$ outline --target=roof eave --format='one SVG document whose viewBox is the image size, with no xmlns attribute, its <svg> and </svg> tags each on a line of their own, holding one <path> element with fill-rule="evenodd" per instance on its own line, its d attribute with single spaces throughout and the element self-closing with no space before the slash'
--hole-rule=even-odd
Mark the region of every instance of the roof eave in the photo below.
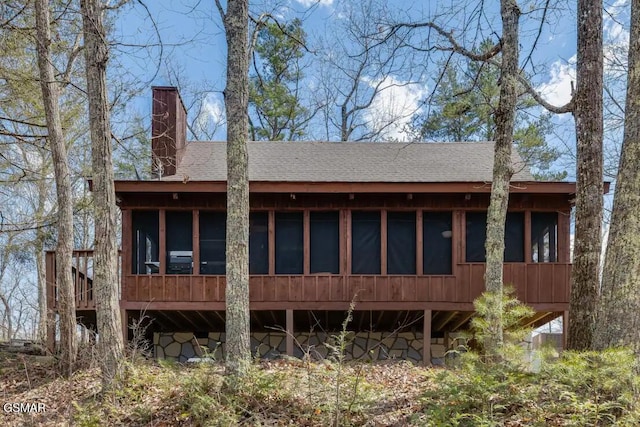
<svg viewBox="0 0 640 427">
<path fill-rule="evenodd" d="M 489 193 L 491 189 L 491 182 L 430 182 L 426 183 L 414 182 L 300 182 L 275 181 L 250 181 L 250 192 L 255 193 L 408 193 Z M 190 193 L 226 193 L 226 181 L 115 181 L 116 193 L 167 193 L 171 192 Z M 575 194 L 576 184 L 572 182 L 555 182 L 519 181 L 511 183 L 510 192 L 517 193 Z M 609 191 L 609 183 L 604 183 L 604 194 Z"/>
</svg>

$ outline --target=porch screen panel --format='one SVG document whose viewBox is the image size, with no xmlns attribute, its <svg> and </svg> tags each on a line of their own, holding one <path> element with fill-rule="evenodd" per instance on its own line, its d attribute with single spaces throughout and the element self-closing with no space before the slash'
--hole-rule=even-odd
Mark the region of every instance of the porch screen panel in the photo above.
<svg viewBox="0 0 640 427">
<path fill-rule="evenodd" d="M 159 271 L 159 212 L 157 211 L 132 211 L 132 274 L 157 274 Z"/>
<path fill-rule="evenodd" d="M 352 274 L 380 274 L 381 270 L 381 217 L 379 211 L 370 212 L 366 211 L 354 211 L 351 213 L 352 223 Z"/>
<path fill-rule="evenodd" d="M 276 274 L 302 274 L 304 261 L 303 250 L 303 212 L 276 212 L 275 217 L 275 262 Z"/>
<path fill-rule="evenodd" d="M 200 258 L 200 274 L 224 275 L 226 271 L 226 214 L 223 212 L 209 212 L 201 211 L 199 216 Z"/>
<path fill-rule="evenodd" d="M 423 212 L 423 270 L 425 275 L 431 275 L 452 274 L 452 212 Z"/>
<path fill-rule="evenodd" d="M 387 212 L 387 274 L 416 274 L 416 212 Z"/>
<path fill-rule="evenodd" d="M 193 215 L 192 211 L 166 211 L 166 244 L 167 274 L 192 274 L 193 248 L 193 230 L 192 226 L 193 220 Z"/>
<path fill-rule="evenodd" d="M 339 212 L 335 211 L 329 212 L 310 212 L 310 273 L 318 273 L 325 272 L 335 274 L 339 274 L 340 266 L 339 234 Z"/>
<path fill-rule="evenodd" d="M 486 212 L 466 212 L 466 262 L 485 262 L 486 258 L 485 248 L 486 234 L 486 224 L 487 216 Z"/>
<path fill-rule="evenodd" d="M 531 253 L 533 262 L 557 262 L 557 240 L 558 214 L 555 212 L 531 212 L 531 241 L 532 249 Z"/>
<path fill-rule="evenodd" d="M 269 249 L 268 226 L 268 212 L 251 212 L 249 218 L 250 223 L 249 228 L 249 274 L 269 274 Z"/>
<path fill-rule="evenodd" d="M 505 228 L 505 245 L 504 262 L 524 262 L 524 212 L 508 212 L 507 214 Z"/>
</svg>

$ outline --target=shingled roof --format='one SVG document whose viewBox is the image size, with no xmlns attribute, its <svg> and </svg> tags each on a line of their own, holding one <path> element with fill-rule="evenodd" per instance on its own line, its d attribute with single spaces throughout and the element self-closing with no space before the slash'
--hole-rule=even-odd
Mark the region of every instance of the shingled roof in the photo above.
<svg viewBox="0 0 640 427">
<path fill-rule="evenodd" d="M 492 181 L 493 150 L 494 144 L 490 142 L 454 143 L 424 143 L 278 142 L 249 142 L 249 181 L 280 182 L 442 182 L 488 182 Z M 226 181 L 226 142 L 190 142 L 186 146 L 175 175 L 163 177 L 164 181 Z M 516 173 L 511 181 L 534 181 L 533 177 L 518 154 L 514 150 L 513 159 Z"/>
</svg>

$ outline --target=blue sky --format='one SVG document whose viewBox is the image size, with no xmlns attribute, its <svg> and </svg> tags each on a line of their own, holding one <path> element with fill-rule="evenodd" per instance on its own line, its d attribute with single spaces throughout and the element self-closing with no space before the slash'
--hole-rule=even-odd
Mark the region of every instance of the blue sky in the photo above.
<svg viewBox="0 0 640 427">
<path fill-rule="evenodd" d="M 167 60 L 173 70 L 178 69 L 182 77 L 196 87 L 210 91 L 201 113 L 213 120 L 220 120 L 224 110 L 221 95 L 225 82 L 226 43 L 219 15 L 213 1 L 156 0 L 145 2 L 149 12 L 135 3 L 116 17 L 114 39 L 131 44 L 158 43 L 154 24 L 164 44 L 162 66 L 157 71 L 156 62 L 160 51 L 157 47 L 139 51 L 130 47 L 116 49 L 114 57 L 131 75 L 141 79 L 141 93 L 129 108 L 146 118 L 150 113 L 150 86 L 171 84 L 167 69 Z M 575 63 L 576 39 L 574 1 L 557 1 L 546 15 L 546 23 L 539 33 L 542 0 L 520 0 L 521 16 L 521 63 L 533 78 L 534 83 L 547 100 L 557 105 L 565 104 L 570 98 L 571 82 L 575 80 Z M 250 3 L 254 16 L 265 11 L 284 19 L 301 18 L 311 47 L 318 36 L 330 38 L 333 25 L 344 19 L 346 0 L 265 0 Z M 449 29 L 469 46 L 478 38 L 478 31 L 467 31 L 461 26 L 470 16 L 475 18 L 477 2 L 469 1 L 466 6 L 460 8 L 461 1 L 395 1 L 385 3 L 389 16 L 405 21 L 427 19 L 432 15 L 442 27 Z M 389 136 L 403 139 L 398 129 L 408 122 L 409 112 L 420 109 L 420 101 L 429 90 L 430 76 L 428 71 L 420 84 L 404 85 L 407 77 L 401 74 L 387 76 L 388 88 L 374 100 L 366 116 L 372 123 L 395 112 L 399 126 L 389 131 Z M 606 53 L 612 54 L 627 43 L 628 0 L 607 0 L 605 18 Z M 486 3 L 486 12 L 477 18 L 474 25 L 481 26 L 483 34 L 496 40 L 500 30 L 497 0 L 491 0 Z M 556 118 L 558 144 L 571 145 L 573 137 L 573 120 L 569 114 Z M 224 139 L 224 125 L 215 132 L 216 139 Z M 536 49 L 531 52 L 531 44 L 537 39 Z M 457 13 L 450 13 L 455 5 Z"/>
</svg>

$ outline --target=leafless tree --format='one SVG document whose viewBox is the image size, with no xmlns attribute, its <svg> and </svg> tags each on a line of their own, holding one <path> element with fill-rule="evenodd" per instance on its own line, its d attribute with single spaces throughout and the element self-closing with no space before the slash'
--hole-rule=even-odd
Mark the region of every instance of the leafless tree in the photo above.
<svg viewBox="0 0 640 427">
<path fill-rule="evenodd" d="M 75 328 L 75 293 L 72 275 L 73 225 L 73 207 L 70 172 L 68 163 L 67 152 L 60 114 L 59 103 L 59 96 L 60 86 L 55 77 L 51 52 L 51 37 L 49 3 L 45 0 L 35 0 L 35 16 L 36 20 L 38 64 L 43 101 L 48 131 L 48 139 L 51 146 L 56 182 L 58 208 L 58 239 L 56 251 L 58 302 L 58 311 L 60 319 L 60 364 L 62 373 L 68 377 L 73 372 L 77 354 L 77 340 Z"/>
<path fill-rule="evenodd" d="M 576 174 L 577 181 L 576 198 L 575 231 L 568 336 L 567 344 L 570 349 L 583 350 L 592 348 L 595 325 L 596 304 L 598 297 L 600 272 L 601 236 L 603 213 L 603 38 L 603 5 L 601 0 L 578 0 L 577 11 L 578 41 L 577 64 L 577 83 L 573 109 L 576 126 L 577 153 Z"/>
<path fill-rule="evenodd" d="M 624 121 L 624 136 L 615 193 L 613 211 L 605 260 L 600 301 L 594 339 L 594 348 L 601 349 L 608 347 L 629 346 L 640 355 L 640 0 L 633 0 L 631 4 L 631 20 L 626 102 Z"/>
<path fill-rule="evenodd" d="M 327 29 L 325 38 L 320 38 L 320 46 L 315 54 L 320 59 L 317 71 L 317 80 L 312 88 L 317 94 L 313 108 L 321 110 L 318 116 L 322 122 L 323 134 L 321 138 L 328 140 L 351 141 L 368 141 L 388 139 L 391 130 L 402 131 L 394 128 L 397 122 L 410 117 L 415 111 L 406 112 L 404 108 L 397 112 L 390 109 L 384 117 L 374 117 L 371 112 L 375 102 L 388 92 L 397 87 L 409 86 L 420 80 L 422 66 L 412 62 L 413 57 L 404 53 L 405 34 L 397 33 L 390 35 L 386 33 L 387 27 L 379 24 L 373 17 L 389 16 L 390 12 L 383 3 L 371 0 L 361 2 L 343 3 L 340 12 L 343 17 Z M 400 81 L 397 76 L 403 76 Z"/>
<path fill-rule="evenodd" d="M 90 130 L 91 128 L 93 187 L 95 220 L 94 285 L 96 296 L 96 308 L 101 364 L 103 390 L 109 390 L 120 377 L 124 349 L 120 311 L 119 307 L 117 221 L 112 153 L 109 105 L 107 94 L 106 77 L 109 50 L 104 22 L 105 6 L 101 0 L 80 0 L 83 23 L 84 46 Z"/>
<path fill-rule="evenodd" d="M 251 360 L 250 347 L 249 293 L 249 185 L 247 141 L 248 137 L 248 95 L 249 91 L 248 74 L 249 51 L 248 44 L 248 0 L 237 0 L 228 2 L 226 13 L 219 0 L 215 2 L 224 24 L 227 43 L 227 80 L 224 94 L 227 120 L 227 216 L 226 249 L 226 367 L 231 376 L 241 376 L 245 374 Z"/>
</svg>

